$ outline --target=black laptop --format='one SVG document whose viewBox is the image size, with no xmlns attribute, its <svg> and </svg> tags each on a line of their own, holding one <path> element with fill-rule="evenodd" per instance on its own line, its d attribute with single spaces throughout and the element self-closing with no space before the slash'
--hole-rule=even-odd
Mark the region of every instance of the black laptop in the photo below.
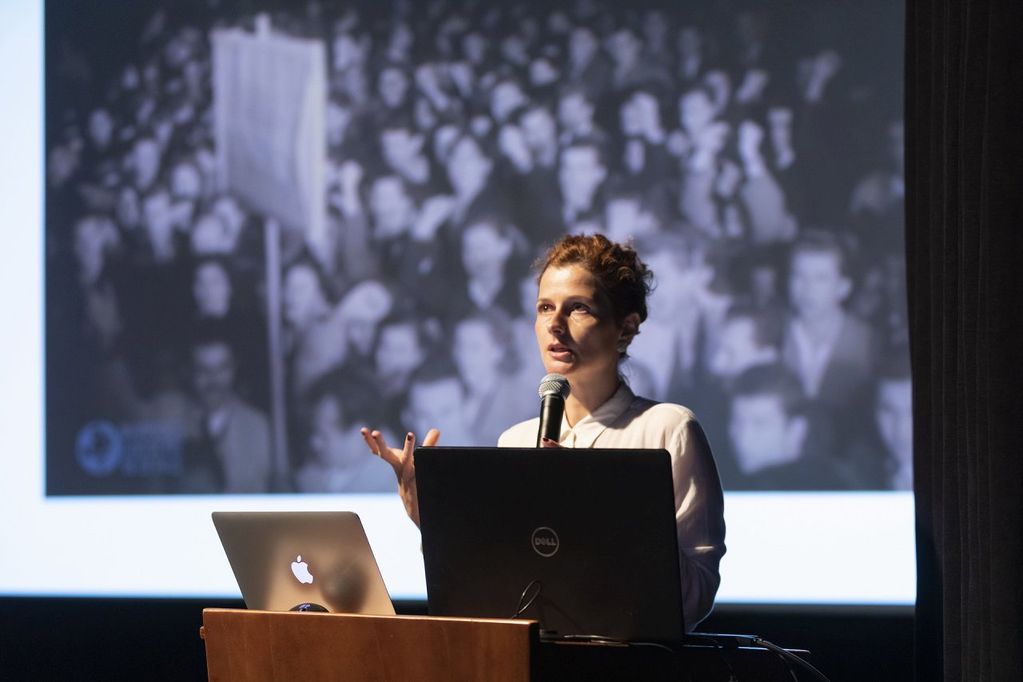
<svg viewBox="0 0 1023 682">
<path fill-rule="evenodd" d="M 589 637 L 628 641 L 681 641 L 684 627 L 670 459 L 666 450 L 634 450 L 434 447 L 416 449 L 415 460 L 429 608 L 431 615 L 504 618 L 519 617 L 539 620 L 543 633 L 550 637 L 581 638 Z"/>
</svg>

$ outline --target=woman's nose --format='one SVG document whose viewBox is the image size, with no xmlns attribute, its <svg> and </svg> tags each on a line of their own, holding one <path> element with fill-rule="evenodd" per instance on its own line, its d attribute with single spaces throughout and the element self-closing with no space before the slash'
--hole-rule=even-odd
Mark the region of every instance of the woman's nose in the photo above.
<svg viewBox="0 0 1023 682">
<path fill-rule="evenodd" d="M 547 331 L 553 335 L 559 335 L 565 331 L 565 316 L 559 311 L 555 311 L 548 317 L 547 324 Z"/>
</svg>

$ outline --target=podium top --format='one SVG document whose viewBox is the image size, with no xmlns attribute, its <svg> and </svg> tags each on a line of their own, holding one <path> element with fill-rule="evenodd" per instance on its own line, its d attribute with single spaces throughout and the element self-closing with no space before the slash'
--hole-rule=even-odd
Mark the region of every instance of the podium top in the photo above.
<svg viewBox="0 0 1023 682">
<path fill-rule="evenodd" d="M 476 680 L 485 679 L 501 682 L 525 682 L 531 678 L 539 639 L 539 627 L 537 621 L 465 618 L 253 611 L 225 609 L 204 609 L 201 637 L 205 639 L 209 680 L 254 681 L 288 679 Z"/>
</svg>

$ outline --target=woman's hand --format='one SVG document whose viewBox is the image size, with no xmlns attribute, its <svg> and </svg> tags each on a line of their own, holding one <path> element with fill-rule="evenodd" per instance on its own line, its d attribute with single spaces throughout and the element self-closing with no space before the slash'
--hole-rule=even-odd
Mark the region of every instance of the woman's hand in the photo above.
<svg viewBox="0 0 1023 682">
<path fill-rule="evenodd" d="M 398 491 L 409 517 L 418 528 L 420 523 L 414 460 L 415 438 L 412 432 L 407 433 L 402 449 L 388 447 L 380 431 L 361 428 L 360 432 L 372 453 L 378 456 L 392 466 L 398 481 Z M 423 441 L 423 447 L 432 447 L 438 442 L 440 433 L 437 429 L 430 429 Z"/>
</svg>

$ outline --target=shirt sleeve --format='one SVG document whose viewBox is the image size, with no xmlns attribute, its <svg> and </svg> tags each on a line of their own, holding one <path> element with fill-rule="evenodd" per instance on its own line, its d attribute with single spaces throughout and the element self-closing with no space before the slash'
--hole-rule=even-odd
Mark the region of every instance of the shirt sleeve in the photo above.
<svg viewBox="0 0 1023 682">
<path fill-rule="evenodd" d="M 683 421 L 673 438 L 669 450 L 671 455 L 676 511 L 676 523 L 680 562 L 684 614 L 686 631 L 690 631 L 710 613 L 720 582 L 719 563 L 726 550 L 724 541 L 725 527 L 723 512 L 723 493 L 709 444 L 701 426 L 695 419 L 690 418 Z"/>
</svg>

